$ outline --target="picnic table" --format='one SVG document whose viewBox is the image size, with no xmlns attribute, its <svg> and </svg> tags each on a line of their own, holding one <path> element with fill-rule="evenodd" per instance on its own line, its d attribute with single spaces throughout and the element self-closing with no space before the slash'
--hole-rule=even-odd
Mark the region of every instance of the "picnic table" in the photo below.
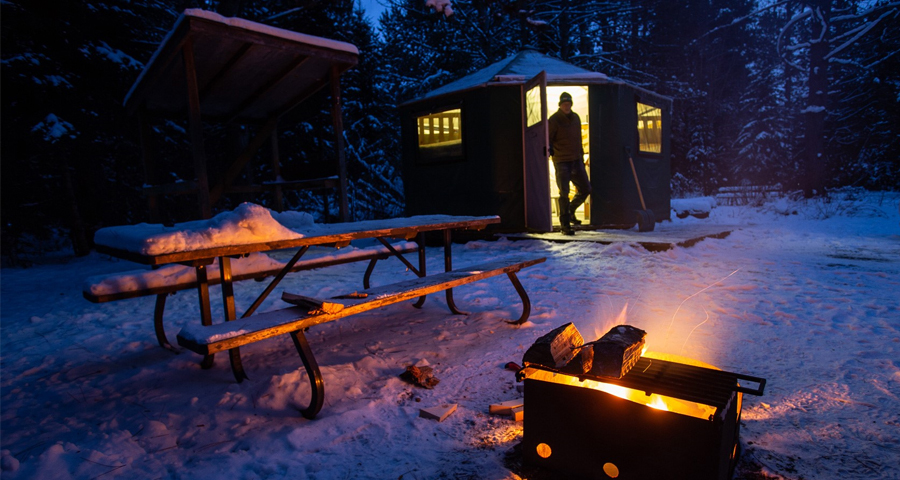
<svg viewBox="0 0 900 480">
<path fill-rule="evenodd" d="M 544 261 L 544 258 L 515 258 L 454 272 L 452 262 L 451 233 L 455 230 L 480 230 L 501 220 L 496 216 L 477 217 L 440 215 L 425 215 L 405 218 L 317 225 L 304 229 L 293 229 L 273 238 L 217 242 L 183 243 L 159 249 L 161 243 L 171 244 L 171 235 L 163 242 L 161 235 L 178 228 L 144 224 L 100 229 L 95 236 L 96 249 L 101 253 L 151 266 L 174 264 L 188 265 L 195 269 L 200 311 L 199 325 L 188 324 L 178 335 L 178 344 L 203 355 L 202 368 L 212 368 L 215 352 L 228 350 L 233 373 L 238 382 L 248 378 L 242 364 L 238 347 L 284 333 L 290 334 L 309 375 L 313 396 L 310 407 L 302 411 L 310 419 L 322 408 L 324 383 L 303 331 L 311 326 L 405 300 L 419 297 L 414 306 L 422 307 L 427 294 L 444 290 L 448 308 L 455 314 L 465 314 L 454 302 L 452 288 L 506 272 L 523 303 L 523 316 L 510 323 L 523 324 L 530 312 L 530 300 L 515 274 L 519 269 Z M 376 239 L 418 278 L 378 287 L 363 290 L 325 300 L 287 294 L 282 297 L 293 306 L 284 309 L 256 314 L 256 310 L 312 246 L 342 247 L 360 239 Z M 274 277 L 239 319 L 235 307 L 231 258 L 283 249 L 297 250 L 293 256 Z M 444 273 L 426 275 L 425 232 L 439 232 L 443 241 Z M 223 298 L 225 323 L 212 325 L 208 267 L 218 260 L 219 282 Z M 418 259 L 416 266 L 389 242 L 391 238 L 416 239 Z M 371 264 L 365 278 L 371 273 Z"/>
</svg>

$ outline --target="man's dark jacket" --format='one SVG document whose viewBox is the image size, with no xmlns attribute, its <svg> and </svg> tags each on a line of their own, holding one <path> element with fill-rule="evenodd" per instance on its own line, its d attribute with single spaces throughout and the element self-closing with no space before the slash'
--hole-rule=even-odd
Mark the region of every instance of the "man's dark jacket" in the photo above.
<svg viewBox="0 0 900 480">
<path fill-rule="evenodd" d="M 583 160 L 584 150 L 583 151 L 581 124 L 580 117 L 573 111 L 568 115 L 559 110 L 548 119 L 548 130 L 550 146 L 550 150 L 553 162 L 569 162 L 577 160 Z"/>
</svg>

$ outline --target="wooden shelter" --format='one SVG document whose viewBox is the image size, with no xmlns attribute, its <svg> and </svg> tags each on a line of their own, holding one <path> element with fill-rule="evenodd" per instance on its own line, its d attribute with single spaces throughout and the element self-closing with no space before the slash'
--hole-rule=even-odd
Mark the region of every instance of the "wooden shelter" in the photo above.
<svg viewBox="0 0 900 480">
<path fill-rule="evenodd" d="M 647 206 L 658 221 L 670 218 L 670 130 L 672 99 L 599 73 L 591 72 L 532 50 L 526 50 L 400 105 L 404 180 L 407 214 L 499 215 L 502 219 L 499 230 L 549 232 L 558 221 L 555 210 L 557 194 L 554 171 L 548 156 L 548 103 L 554 112 L 562 91 L 574 96 L 574 109 L 581 118 L 585 159 L 594 192 L 577 215 L 586 225 L 626 227 L 635 225 L 635 212 L 642 208 L 634 175 L 638 176 Z M 634 161 L 636 174 L 632 173 L 629 157 Z"/>
<path fill-rule="evenodd" d="M 152 218 L 158 217 L 157 196 L 174 194 L 196 194 L 201 218 L 210 218 L 213 206 L 227 193 L 272 190 L 276 193 L 276 208 L 282 210 L 281 188 L 337 188 L 339 193 L 339 211 L 342 222 L 349 220 L 347 200 L 347 171 L 345 161 L 339 80 L 342 73 L 357 64 L 358 50 L 354 45 L 276 28 L 238 18 L 229 18 L 199 9 L 187 9 L 178 19 L 126 96 L 124 104 L 129 113 L 139 113 L 141 120 L 141 136 L 146 182 L 144 193 L 148 196 Z M 292 182 L 281 181 L 277 142 L 277 125 L 280 117 L 325 87 L 330 87 L 333 125 L 336 137 L 335 176 Z M 167 117 L 187 115 L 195 176 L 195 181 L 163 185 L 159 180 L 149 143 L 151 114 Z M 234 123 L 256 127 L 255 134 L 213 185 L 209 182 L 207 157 L 204 147 L 203 122 Z M 266 142 L 272 142 L 272 168 L 275 178 L 260 185 L 233 186 L 244 167 Z"/>
</svg>

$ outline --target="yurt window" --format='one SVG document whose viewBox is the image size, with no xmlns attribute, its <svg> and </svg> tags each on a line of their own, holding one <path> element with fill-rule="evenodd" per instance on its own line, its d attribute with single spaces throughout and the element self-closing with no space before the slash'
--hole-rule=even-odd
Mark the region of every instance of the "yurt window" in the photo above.
<svg viewBox="0 0 900 480">
<path fill-rule="evenodd" d="M 457 108 L 429 114 L 417 116 L 418 143 L 420 160 L 427 161 L 454 160 L 462 157 L 462 129 L 461 108 Z"/>
<path fill-rule="evenodd" d="M 644 152 L 661 153 L 662 137 L 662 118 L 661 109 L 656 107 L 640 103 L 637 103 L 637 115 L 638 119 L 637 124 L 640 151 Z"/>
</svg>

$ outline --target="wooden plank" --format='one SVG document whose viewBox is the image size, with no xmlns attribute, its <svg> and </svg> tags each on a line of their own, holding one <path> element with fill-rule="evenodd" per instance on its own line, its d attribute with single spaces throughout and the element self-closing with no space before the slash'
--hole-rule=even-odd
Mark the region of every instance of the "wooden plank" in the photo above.
<svg viewBox="0 0 900 480">
<path fill-rule="evenodd" d="M 186 82 L 189 119 L 189 128 L 195 174 L 197 185 L 198 200 L 201 218 L 207 219 L 211 217 L 211 207 L 209 187 L 207 172 L 207 159 L 205 155 L 197 74 L 194 56 L 192 39 L 189 34 L 182 48 L 182 53 Z"/>
<path fill-rule="evenodd" d="M 280 71 L 268 78 L 267 82 L 262 85 L 253 92 L 232 110 L 229 114 L 232 120 L 239 118 L 250 106 L 281 83 L 290 73 L 296 70 L 309 61 L 309 56 L 296 56 Z"/>
<path fill-rule="evenodd" d="M 340 71 L 337 65 L 332 65 L 330 73 L 331 96 L 332 102 L 331 113 L 335 140 L 336 160 L 339 179 L 339 214 L 341 222 L 346 222 L 350 220 L 348 205 L 348 190 L 347 169 L 345 157 L 345 150 L 341 104 Z"/>
<path fill-rule="evenodd" d="M 432 419 L 441 422 L 454 412 L 457 410 L 458 404 L 444 404 L 436 407 L 422 408 L 421 407 L 419 416 L 422 418 Z"/>
<path fill-rule="evenodd" d="M 340 312 L 345 307 L 341 303 L 300 295 L 282 292 L 282 300 L 291 304 L 309 309 L 308 314 L 314 314 L 326 313 L 331 314 Z"/>
<path fill-rule="evenodd" d="M 354 240 L 379 237 L 400 238 L 411 239 L 421 232 L 450 229 L 461 229 L 480 230 L 491 224 L 500 223 L 500 217 L 462 217 L 446 216 L 446 220 L 423 221 L 406 224 L 402 222 L 392 225 L 390 221 L 372 221 L 350 222 L 343 224 L 331 224 L 335 230 L 332 234 L 318 236 L 312 235 L 301 238 L 241 245 L 233 245 L 157 255 L 146 255 L 100 244 L 94 245 L 98 252 L 147 265 L 161 265 L 227 256 L 243 255 L 255 252 L 294 248 L 298 248 L 307 245 L 340 244 Z"/>
<path fill-rule="evenodd" d="M 216 185 L 209 194 L 209 203 L 214 204 L 220 200 L 225 188 L 231 185 L 240 174 L 246 164 L 251 160 L 266 141 L 268 141 L 272 132 L 276 130 L 278 121 L 278 117 L 271 117 L 260 129 L 241 154 L 231 163 L 220 181 Z"/>
<path fill-rule="evenodd" d="M 379 247 L 364 254 L 356 255 L 351 254 L 331 256 L 321 259 L 300 260 L 290 271 L 294 272 L 322 268 L 361 261 L 369 261 L 373 259 L 383 260 L 392 257 L 391 253 L 384 247 Z M 196 281 L 175 284 L 103 295 L 95 295 L 87 290 L 83 290 L 83 297 L 94 303 L 102 303 L 151 295 L 167 294 L 190 289 L 196 288 Z M 282 269 L 278 268 L 234 275 L 232 281 L 236 282 L 251 279 L 259 280 L 277 275 Z M 410 253 L 418 251 L 418 246 L 407 243 L 396 243 L 395 248 L 401 253 Z M 209 285 L 218 285 L 221 279 L 217 276 L 209 279 Z M 110 276 L 122 275 L 121 272 Z"/>
<path fill-rule="evenodd" d="M 517 256 L 468 268 L 436 274 L 360 291 L 367 296 L 363 298 L 344 298 L 345 308 L 336 313 L 311 315 L 303 307 L 295 307 L 258 314 L 247 318 L 204 328 L 196 325 L 187 325 L 178 335 L 178 344 L 203 355 L 226 350 L 345 317 L 448 289 L 471 283 L 505 273 L 514 272 L 545 261 L 544 257 Z"/>
<path fill-rule="evenodd" d="M 193 181 L 185 181 L 171 184 L 149 185 L 142 187 L 142 193 L 147 196 L 164 195 L 197 194 L 197 182 Z"/>
<path fill-rule="evenodd" d="M 229 74 L 231 70 L 250 50 L 253 46 L 253 43 L 244 42 L 238 49 L 205 84 L 200 90 L 201 105 L 208 96 L 211 91 Z"/>
<path fill-rule="evenodd" d="M 335 188 L 338 184 L 338 177 L 328 177 L 324 178 L 290 181 L 266 182 L 256 185 L 245 185 L 231 186 L 224 189 L 224 193 L 242 193 L 253 192 L 276 191 L 280 189 L 309 190 L 319 190 Z"/>
<path fill-rule="evenodd" d="M 524 406 L 524 399 L 513 399 L 494 404 L 489 405 L 489 414 L 507 415 L 511 415 L 513 409 Z"/>
<path fill-rule="evenodd" d="M 187 40 L 190 27 L 188 22 L 180 19 L 168 37 L 167 43 L 162 46 L 157 54 L 151 58 L 152 63 L 148 65 L 138 78 L 125 100 L 125 106 L 129 115 L 133 114 L 144 102 L 146 98 L 157 86 L 163 74 L 176 60 L 182 50 L 184 42 Z"/>
<path fill-rule="evenodd" d="M 220 37 L 233 39 L 242 42 L 248 42 L 269 48 L 279 49 L 317 58 L 324 59 L 334 63 L 342 64 L 345 70 L 357 64 L 358 60 L 358 55 L 351 52 L 343 51 L 297 41 L 241 28 L 233 28 L 218 22 L 198 17 L 189 17 L 191 33 L 197 34 L 201 33 L 216 38 Z"/>
</svg>

